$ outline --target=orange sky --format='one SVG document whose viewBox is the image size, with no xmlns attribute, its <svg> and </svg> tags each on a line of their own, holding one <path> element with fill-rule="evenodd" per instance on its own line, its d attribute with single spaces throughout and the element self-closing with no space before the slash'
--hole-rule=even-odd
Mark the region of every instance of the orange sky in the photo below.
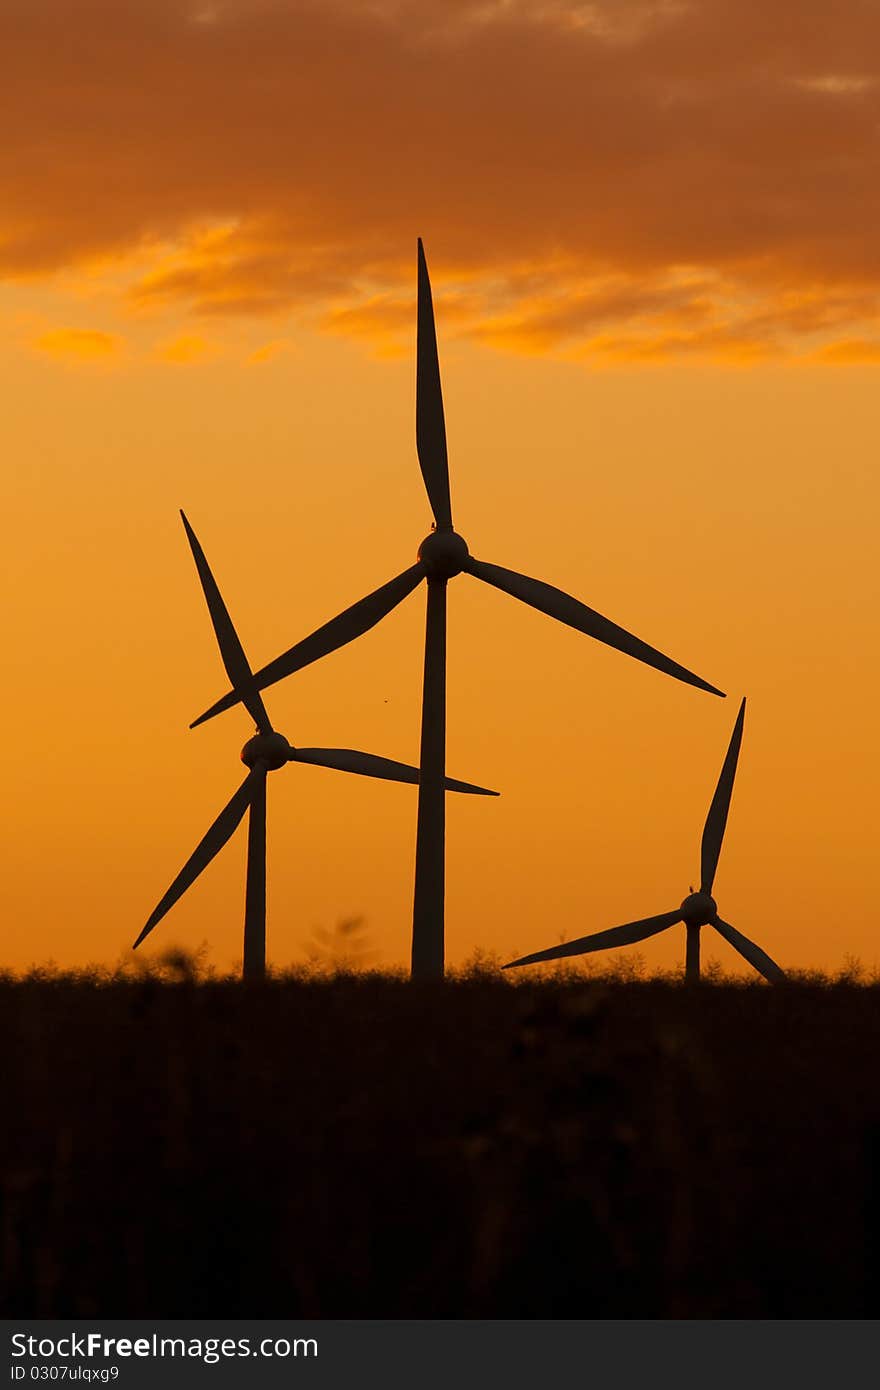
<svg viewBox="0 0 880 1390">
<path fill-rule="evenodd" d="M 500 801 L 454 798 L 449 805 L 447 955 L 456 964 L 479 946 L 510 956 L 677 905 L 698 872 L 701 829 L 741 694 L 749 696 L 744 746 L 716 889 L 721 913 L 786 966 L 838 968 L 849 954 L 880 964 L 870 877 L 876 857 L 878 411 L 878 9 L 866 3 L 694 4 L 337 4 L 31 0 L 0 12 L 0 47 L 10 55 L 6 133 L 0 148 L 0 359 L 2 363 L 6 765 L 4 962 L 117 960 L 243 774 L 237 754 L 251 727 L 240 708 L 190 734 L 187 722 L 228 688 L 176 508 L 188 509 L 255 668 L 409 563 L 431 521 L 414 450 L 415 235 L 424 236 L 434 285 L 457 527 L 478 557 L 554 582 L 729 692 L 724 703 L 659 675 L 462 576 L 450 586 L 448 771 L 503 791 Z M 269 955 L 277 964 L 304 958 L 315 929 L 361 914 L 380 964 L 408 960 L 416 791 L 293 765 L 269 779 Z M 293 743 L 355 746 L 412 762 L 417 758 L 424 602 L 421 590 L 365 638 L 266 693 L 270 715 Z M 155 946 L 209 944 L 220 967 L 240 952 L 245 838 L 243 829 L 156 931 Z M 680 961 L 685 933 L 679 928 L 638 948 L 651 965 Z M 705 952 L 733 968 L 735 955 L 707 932 Z"/>
</svg>

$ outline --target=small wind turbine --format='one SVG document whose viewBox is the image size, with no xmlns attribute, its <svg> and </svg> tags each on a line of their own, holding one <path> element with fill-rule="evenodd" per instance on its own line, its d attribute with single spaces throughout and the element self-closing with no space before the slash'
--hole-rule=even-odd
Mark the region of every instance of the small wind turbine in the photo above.
<svg viewBox="0 0 880 1390">
<path fill-rule="evenodd" d="M 687 683 L 717 695 L 723 692 L 559 589 L 507 569 L 474 559 L 463 537 L 453 530 L 444 415 L 431 290 L 422 243 L 419 239 L 416 410 L 416 452 L 437 528 L 420 543 L 417 563 L 327 623 L 267 665 L 253 677 L 249 689 L 257 692 L 337 649 L 366 632 L 395 608 L 424 578 L 428 584 L 412 952 L 413 978 L 443 978 L 444 956 L 445 799 L 443 793 L 446 729 L 446 587 L 449 579 L 465 571 L 567 625 Z M 244 696 L 240 687 L 230 692 L 194 721 L 193 727 L 240 702 Z"/>
<path fill-rule="evenodd" d="M 265 972 L 266 830 L 266 780 L 268 772 L 292 762 L 308 763 L 375 778 L 418 785 L 419 769 L 371 754 L 349 749 L 297 748 L 273 728 L 260 694 L 252 688 L 252 671 L 198 539 L 182 510 L 181 515 L 196 565 L 226 672 L 256 724 L 257 732 L 242 748 L 241 760 L 249 769 L 247 777 L 221 812 L 148 919 L 134 945 L 135 950 L 229 840 L 245 814 L 249 811 L 243 967 L 244 979 L 263 979 Z M 495 796 L 499 793 L 464 782 L 445 779 L 445 789 L 465 793 Z"/>
<path fill-rule="evenodd" d="M 717 904 L 711 895 L 728 815 L 744 724 L 745 702 L 743 698 L 704 828 L 701 846 L 701 882 L 699 892 L 691 891 L 679 908 L 653 917 L 606 930 L 517 959 L 503 968 L 511 968 L 633 944 L 650 937 L 680 922 L 685 922 L 687 933 L 686 956 L 686 981 L 695 982 L 700 979 L 700 933 L 702 927 L 712 925 L 761 975 L 775 983 L 785 978 L 784 972 L 762 949 L 718 916 Z"/>
</svg>

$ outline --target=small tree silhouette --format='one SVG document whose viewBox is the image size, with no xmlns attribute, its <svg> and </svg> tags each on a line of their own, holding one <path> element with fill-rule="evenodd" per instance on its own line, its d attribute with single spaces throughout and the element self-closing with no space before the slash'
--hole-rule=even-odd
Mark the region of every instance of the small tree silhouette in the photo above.
<svg viewBox="0 0 880 1390">
<path fill-rule="evenodd" d="M 321 927 L 314 928 L 307 953 L 309 964 L 312 969 L 320 973 L 338 974 L 343 973 L 354 973 L 367 966 L 377 953 L 370 947 L 363 916 L 342 918 L 331 931 Z"/>
</svg>

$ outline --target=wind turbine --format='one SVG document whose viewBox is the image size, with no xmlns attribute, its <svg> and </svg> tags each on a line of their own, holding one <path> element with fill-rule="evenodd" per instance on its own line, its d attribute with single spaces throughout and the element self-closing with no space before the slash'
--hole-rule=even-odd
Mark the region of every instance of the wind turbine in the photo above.
<svg viewBox="0 0 880 1390">
<path fill-rule="evenodd" d="M 266 781 L 268 773 L 290 762 L 308 763 L 384 780 L 418 785 L 420 773 L 417 768 L 368 753 L 347 749 L 293 747 L 272 725 L 260 694 L 252 688 L 252 672 L 240 641 L 201 546 L 184 513 L 180 511 L 226 671 L 256 725 L 256 733 L 245 744 L 240 754 L 249 774 L 221 812 L 152 913 L 134 944 L 135 950 L 229 840 L 243 818 L 249 812 L 243 967 L 245 980 L 262 979 L 265 974 L 266 832 Z M 444 789 L 464 793 L 495 796 L 499 793 L 464 782 L 445 778 Z"/>
<path fill-rule="evenodd" d="M 746 702 L 743 698 L 704 828 L 701 846 L 701 882 L 699 892 L 691 891 L 679 908 L 656 916 L 606 930 L 520 958 L 506 965 L 506 969 L 632 944 L 650 937 L 680 922 L 686 924 L 686 981 L 695 982 L 700 979 L 700 934 L 702 927 L 711 925 L 766 979 L 775 982 L 785 979 L 785 973 L 761 948 L 719 917 L 712 891 L 726 825 L 742 737 Z"/>
<path fill-rule="evenodd" d="M 412 950 L 412 978 L 442 978 L 444 969 L 445 767 L 446 715 L 446 588 L 448 580 L 465 571 L 563 623 L 680 680 L 720 696 L 721 691 L 569 595 L 541 581 L 474 558 L 462 536 L 453 529 L 444 415 L 431 290 L 423 248 L 419 239 L 416 401 L 416 438 L 418 459 L 436 527 L 420 544 L 417 563 L 315 631 L 257 672 L 248 689 L 257 692 L 361 636 L 389 613 L 424 579 L 427 583 L 427 605 Z M 243 700 L 242 687 L 233 689 L 193 722 L 192 728 Z"/>
</svg>

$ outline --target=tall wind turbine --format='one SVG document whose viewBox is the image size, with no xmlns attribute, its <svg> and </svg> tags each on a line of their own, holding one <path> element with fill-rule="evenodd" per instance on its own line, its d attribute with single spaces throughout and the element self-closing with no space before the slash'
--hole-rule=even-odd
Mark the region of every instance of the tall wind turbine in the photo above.
<svg viewBox="0 0 880 1390">
<path fill-rule="evenodd" d="M 297 748 L 273 728 L 261 696 L 253 687 L 252 670 L 200 544 L 183 511 L 181 513 L 225 669 L 255 723 L 257 731 L 242 748 L 241 760 L 249 769 L 247 777 L 218 816 L 150 916 L 134 945 L 136 949 L 229 840 L 244 816 L 249 811 L 243 967 L 244 979 L 263 979 L 265 972 L 266 839 L 266 775 L 290 762 L 309 763 L 364 776 L 410 784 L 419 784 L 419 770 L 412 766 L 351 749 Z M 445 778 L 444 789 L 464 793 L 495 796 L 499 793 L 467 783 Z"/>
<path fill-rule="evenodd" d="M 678 908 L 660 915 L 606 930 L 523 957 L 509 963 L 506 969 L 633 944 L 646 939 L 680 922 L 686 924 L 686 981 L 695 982 L 700 979 L 700 935 L 702 927 L 711 925 L 766 979 L 777 983 L 785 978 L 784 972 L 761 948 L 719 917 L 712 891 L 727 820 L 744 726 L 745 702 L 743 698 L 705 824 L 701 845 L 701 881 L 699 893 L 691 891 Z"/>
<path fill-rule="evenodd" d="M 446 587 L 449 579 L 465 571 L 563 623 L 684 682 L 720 696 L 721 691 L 569 595 L 541 581 L 473 558 L 463 537 L 453 529 L 444 416 L 431 290 L 422 243 L 419 239 L 416 407 L 416 438 L 418 459 L 436 527 L 420 544 L 417 563 L 327 623 L 267 665 L 253 677 L 249 689 L 257 692 L 359 637 L 392 611 L 423 579 L 427 581 L 427 606 L 412 951 L 413 978 L 442 978 L 444 968 L 445 766 L 446 712 Z M 191 728 L 242 701 L 242 688 L 234 688 L 195 721 Z"/>
</svg>

